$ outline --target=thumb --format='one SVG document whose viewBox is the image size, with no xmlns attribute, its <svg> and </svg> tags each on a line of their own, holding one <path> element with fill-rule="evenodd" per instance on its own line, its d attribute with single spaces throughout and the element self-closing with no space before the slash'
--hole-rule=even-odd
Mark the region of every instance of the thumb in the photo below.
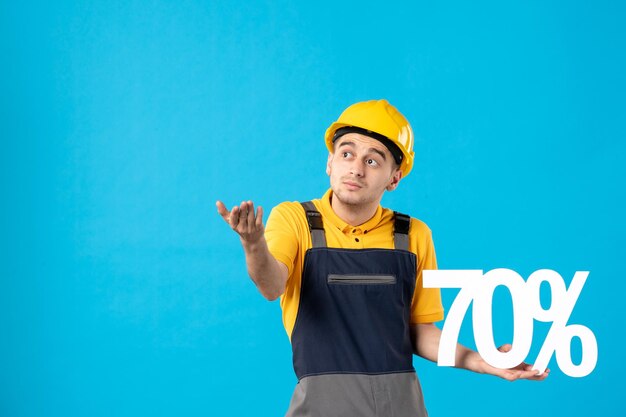
<svg viewBox="0 0 626 417">
<path fill-rule="evenodd" d="M 504 344 L 498 348 L 498 351 L 505 353 L 510 351 L 512 349 L 512 345 L 510 344 Z"/>
<path fill-rule="evenodd" d="M 230 213 L 223 203 L 222 202 L 218 200 L 216 203 L 217 210 L 219 215 L 226 221 L 228 222 L 229 217 Z"/>
</svg>

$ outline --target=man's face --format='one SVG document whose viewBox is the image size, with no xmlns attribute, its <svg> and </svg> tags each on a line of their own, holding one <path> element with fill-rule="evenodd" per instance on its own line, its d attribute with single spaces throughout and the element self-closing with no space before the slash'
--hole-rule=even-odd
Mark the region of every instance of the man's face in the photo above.
<svg viewBox="0 0 626 417">
<path fill-rule="evenodd" d="M 377 140 L 358 133 L 349 133 L 340 137 L 334 144 L 334 152 L 329 155 L 326 172 L 329 176 L 333 194 L 342 203 L 346 205 L 365 205 L 369 203 L 379 203 L 385 190 L 391 191 L 396 188 L 402 176 L 401 172 L 387 147 Z"/>
</svg>

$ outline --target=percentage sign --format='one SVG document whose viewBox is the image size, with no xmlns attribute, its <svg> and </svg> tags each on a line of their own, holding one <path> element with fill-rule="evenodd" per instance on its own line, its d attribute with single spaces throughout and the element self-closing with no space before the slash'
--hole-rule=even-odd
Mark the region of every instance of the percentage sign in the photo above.
<svg viewBox="0 0 626 417">
<path fill-rule="evenodd" d="M 544 269 L 533 272 L 526 283 L 530 295 L 529 300 L 535 319 L 544 322 L 552 322 L 549 332 L 536 359 L 533 369 L 537 370 L 541 373 L 545 370 L 553 353 L 555 353 L 559 368 L 567 375 L 573 377 L 582 377 L 591 373 L 596 366 L 598 354 L 597 341 L 594 334 L 589 328 L 577 324 L 567 325 L 568 320 L 580 295 L 589 273 L 588 271 L 576 271 L 568 290 L 566 290 L 564 281 L 559 274 L 551 270 Z M 540 286 L 544 281 L 550 284 L 552 301 L 550 307 L 546 310 L 541 305 L 539 295 Z M 581 364 L 577 365 L 573 364 L 571 358 L 571 342 L 574 337 L 579 337 L 583 351 Z"/>
<path fill-rule="evenodd" d="M 545 322 L 553 322 L 533 367 L 540 373 L 544 372 L 553 353 L 556 353 L 557 363 L 564 373 L 573 377 L 583 377 L 592 372 L 597 362 L 597 342 L 591 330 L 581 325 L 566 325 L 581 292 L 589 272 L 576 272 L 568 291 L 562 278 L 557 272 L 546 269 L 535 271 L 526 282 L 513 270 L 501 268 L 489 271 L 483 274 L 483 270 L 431 270 L 423 272 L 423 286 L 427 288 L 460 288 L 461 290 L 452 304 L 443 328 L 439 346 L 438 361 L 439 366 L 454 366 L 457 341 L 463 319 L 468 308 L 473 302 L 473 328 L 477 349 L 485 361 L 493 366 L 501 368 L 511 368 L 524 361 L 531 347 L 533 334 L 533 318 Z M 495 288 L 501 285 L 507 287 L 512 296 L 514 325 L 512 349 L 508 352 L 499 352 L 494 342 L 492 323 L 492 304 Z M 570 345 L 575 336 L 581 340 L 583 351 L 583 360 L 578 366 L 572 363 Z M 543 309 L 540 302 L 540 286 L 545 281 L 551 286 L 552 300 L 549 310 Z"/>
</svg>

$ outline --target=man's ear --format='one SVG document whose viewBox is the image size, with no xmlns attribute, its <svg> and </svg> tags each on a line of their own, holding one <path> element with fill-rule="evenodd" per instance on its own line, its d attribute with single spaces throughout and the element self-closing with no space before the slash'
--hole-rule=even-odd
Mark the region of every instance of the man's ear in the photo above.
<svg viewBox="0 0 626 417">
<path fill-rule="evenodd" d="M 402 178 L 403 173 L 402 172 L 398 167 L 391 177 L 389 185 L 385 188 L 387 189 L 385 190 L 392 191 L 397 188 L 397 187 L 399 183 Z"/>
<path fill-rule="evenodd" d="M 329 152 L 328 159 L 327 158 L 326 172 L 329 177 L 331 173 L 331 164 L 333 156 L 333 154 Z"/>
</svg>

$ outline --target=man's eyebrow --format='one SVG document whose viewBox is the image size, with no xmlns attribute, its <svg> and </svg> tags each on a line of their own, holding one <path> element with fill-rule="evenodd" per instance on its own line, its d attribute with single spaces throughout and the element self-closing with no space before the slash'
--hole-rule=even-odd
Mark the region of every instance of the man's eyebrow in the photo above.
<svg viewBox="0 0 626 417">
<path fill-rule="evenodd" d="M 374 148 L 369 148 L 368 151 L 370 153 L 376 153 L 380 155 L 383 159 L 385 162 L 386 160 L 386 156 L 384 152 L 378 149 Z M 350 141 L 344 141 L 340 143 L 339 143 L 337 147 L 338 149 L 344 146 L 350 146 L 354 147 L 356 146 L 354 142 Z"/>
<path fill-rule="evenodd" d="M 350 141 L 343 141 L 345 142 L 341 142 L 338 146 L 339 147 L 341 147 L 345 145 L 351 146 L 355 146 L 355 143 Z"/>
<path fill-rule="evenodd" d="M 378 154 L 382 157 L 385 162 L 386 160 L 386 155 L 381 150 L 374 148 L 369 148 L 369 152 L 374 152 Z"/>
</svg>

